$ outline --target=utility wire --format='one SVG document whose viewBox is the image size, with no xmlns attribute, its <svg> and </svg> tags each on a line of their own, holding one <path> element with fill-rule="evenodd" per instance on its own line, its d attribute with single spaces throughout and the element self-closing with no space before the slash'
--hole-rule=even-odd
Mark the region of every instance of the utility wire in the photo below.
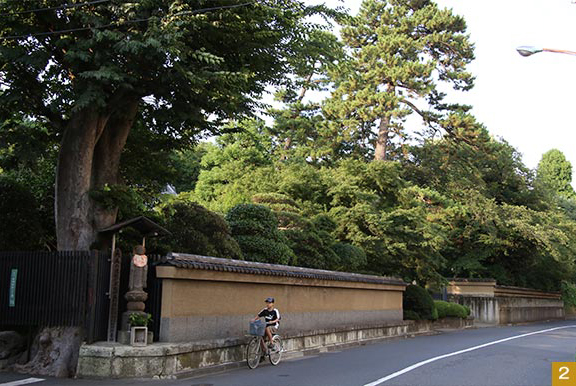
<svg viewBox="0 0 576 386">
<path fill-rule="evenodd" d="M 114 26 L 120 26 L 125 24 L 145 22 L 155 18 L 154 16 L 146 18 L 129 20 L 98 26 L 88 27 L 84 27 L 62 30 L 35 33 L 24 35 L 18 35 L 0 36 L 0 40 L 17 40 L 32 37 L 36 37 L 52 35 L 89 30 L 106 28 Z M 255 0 L 250 2 L 227 6 L 223 6 L 199 9 L 191 11 L 185 11 L 163 17 L 160 19 L 165 19 L 166 17 L 170 17 L 190 14 L 203 13 L 211 11 L 243 7 L 255 3 Z M 98 0 L 102 2 L 110 0 Z"/>
<path fill-rule="evenodd" d="M 4 16 L 17 15 L 47 11 L 56 10 L 62 10 L 74 8 L 79 8 L 85 6 L 103 3 L 111 1 L 109 0 L 96 0 L 94 1 L 79 3 L 65 4 L 58 6 L 45 8 L 41 8 L 16 12 L 12 12 L 0 13 L 0 16 Z"/>
</svg>

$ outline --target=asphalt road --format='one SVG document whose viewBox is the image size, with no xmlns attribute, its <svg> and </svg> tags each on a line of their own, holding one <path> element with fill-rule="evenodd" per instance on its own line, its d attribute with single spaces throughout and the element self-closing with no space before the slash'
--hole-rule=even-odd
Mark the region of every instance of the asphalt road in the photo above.
<svg viewBox="0 0 576 386">
<path fill-rule="evenodd" d="M 379 343 L 285 361 L 274 367 L 266 363 L 254 370 L 244 368 L 208 376 L 176 380 L 111 380 L 97 381 L 91 380 L 47 379 L 31 384 L 40 386 L 63 385 L 77 386 L 132 385 L 243 386 L 267 385 L 282 386 L 362 385 L 461 386 L 537 386 L 551 385 L 551 362 L 574 362 L 576 352 L 576 321 L 558 322 L 517 326 L 448 331 L 438 335 L 423 336 L 407 339 L 393 339 Z M 0 386 L 19 385 L 11 382 L 30 378 L 22 375 L 0 373 Z"/>
</svg>

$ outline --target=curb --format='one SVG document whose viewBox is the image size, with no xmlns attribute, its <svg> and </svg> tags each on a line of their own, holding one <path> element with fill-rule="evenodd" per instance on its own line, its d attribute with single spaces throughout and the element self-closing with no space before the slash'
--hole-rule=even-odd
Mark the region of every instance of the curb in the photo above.
<svg viewBox="0 0 576 386">
<path fill-rule="evenodd" d="M 283 352 L 282 361 L 317 356 L 323 353 L 345 350 L 345 349 L 379 343 L 383 341 L 415 338 L 419 336 L 429 336 L 442 334 L 442 331 L 436 330 L 430 330 L 432 331 L 414 332 L 401 335 L 362 340 L 360 341 L 333 345 L 299 351 Z M 247 367 L 245 359 L 244 361 L 228 363 L 180 373 L 175 376 L 175 379 L 192 379 L 208 375 L 212 375 L 222 373 L 241 368 Z M 464 330 L 465 328 L 460 329 L 453 329 L 454 331 L 459 330 Z M 265 360 L 264 365 L 269 364 Z"/>
</svg>

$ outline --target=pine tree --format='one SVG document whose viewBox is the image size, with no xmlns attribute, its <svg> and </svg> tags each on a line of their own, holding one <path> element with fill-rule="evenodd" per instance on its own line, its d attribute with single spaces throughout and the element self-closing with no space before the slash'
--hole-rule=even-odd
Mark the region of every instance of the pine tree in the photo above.
<svg viewBox="0 0 576 386">
<path fill-rule="evenodd" d="M 350 53 L 350 60 L 340 66 L 335 74 L 336 89 L 324 108 L 328 117 L 336 122 L 339 129 L 339 140 L 362 146 L 375 143 L 374 160 L 385 160 L 389 151 L 387 147 L 394 136 L 405 138 L 404 122 L 411 113 L 417 113 L 427 125 L 437 129 L 449 112 L 467 110 L 462 106 L 444 104 L 443 100 L 445 96 L 438 88 L 439 83 L 449 83 L 456 90 L 469 90 L 473 84 L 473 77 L 466 70 L 466 66 L 473 58 L 473 47 L 466 34 L 466 24 L 462 17 L 454 15 L 451 10 L 441 9 L 433 2 L 428 0 L 365 0 L 357 17 L 348 19 L 342 30 L 342 38 Z"/>
</svg>

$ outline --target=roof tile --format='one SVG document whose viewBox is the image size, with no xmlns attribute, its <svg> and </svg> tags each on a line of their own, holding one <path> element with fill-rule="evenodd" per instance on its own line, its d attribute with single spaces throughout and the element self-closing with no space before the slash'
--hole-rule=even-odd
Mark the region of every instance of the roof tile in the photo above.
<svg viewBox="0 0 576 386">
<path fill-rule="evenodd" d="M 350 273 L 306 268 L 300 267 L 245 261 L 178 253 L 171 253 L 166 258 L 161 261 L 160 265 L 169 265 L 181 268 L 204 270 L 221 271 L 261 275 L 303 278 L 326 280 L 357 282 L 380 284 L 406 285 L 408 284 L 398 278 Z"/>
</svg>

